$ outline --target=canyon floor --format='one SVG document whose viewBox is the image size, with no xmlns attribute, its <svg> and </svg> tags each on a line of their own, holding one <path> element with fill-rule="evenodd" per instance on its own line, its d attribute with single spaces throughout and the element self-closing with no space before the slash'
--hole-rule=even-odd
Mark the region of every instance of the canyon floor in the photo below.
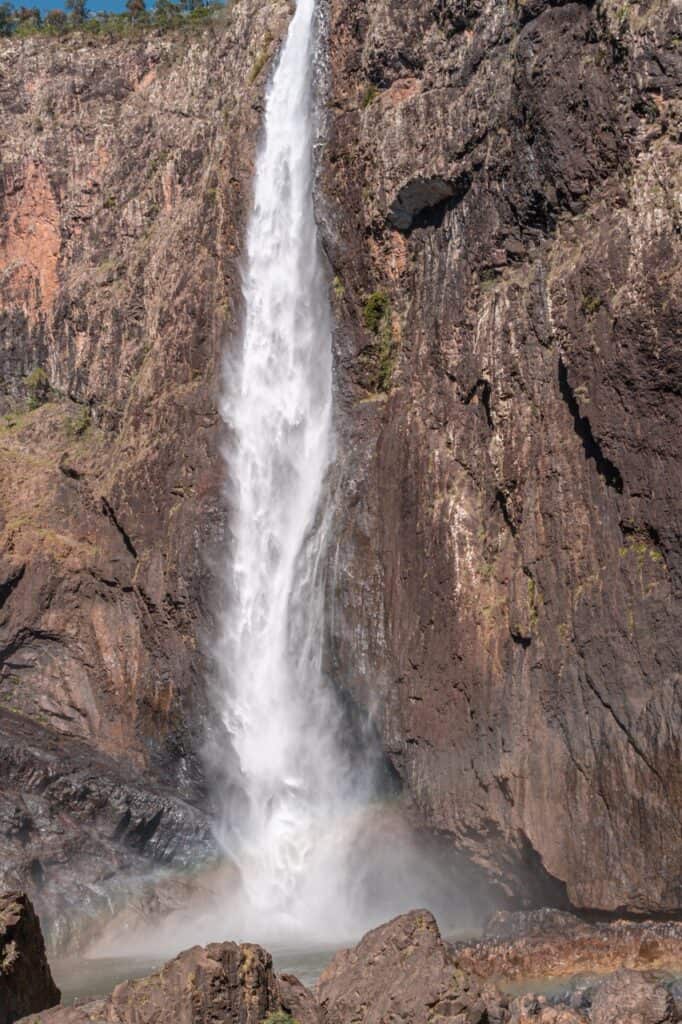
<svg viewBox="0 0 682 1024">
<path fill-rule="evenodd" d="M 434 1024 L 445 1021 L 462 1024 L 672 1024 L 682 1020 L 682 925 L 675 923 L 645 924 L 621 921 L 591 926 L 568 914 L 550 910 L 519 914 L 500 913 L 490 921 L 484 937 L 474 942 L 445 942 L 430 911 L 417 909 L 368 932 L 356 947 L 335 953 L 309 988 L 292 974 L 274 970 L 272 956 L 257 944 L 226 942 L 192 947 L 150 974 L 119 982 L 110 994 L 58 1006 L 60 995 L 52 980 L 38 921 L 27 898 L 17 893 L 0 896 L 0 1022 L 7 1024 L 20 1020 L 27 1024 L 157 1024 L 172 1019 L 175 1024 L 346 1024 Z"/>
</svg>

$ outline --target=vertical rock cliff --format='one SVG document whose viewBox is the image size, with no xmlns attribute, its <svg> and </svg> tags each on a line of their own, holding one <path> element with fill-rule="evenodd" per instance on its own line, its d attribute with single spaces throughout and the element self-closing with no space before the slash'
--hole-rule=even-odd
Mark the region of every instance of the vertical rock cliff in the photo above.
<svg viewBox="0 0 682 1024">
<path fill-rule="evenodd" d="M 164 865 L 189 863 L 212 850 L 200 753 L 206 737 L 208 666 L 203 653 L 217 599 L 212 563 L 224 537 L 219 419 L 216 406 L 223 349 L 235 332 L 240 299 L 239 258 L 269 59 L 289 16 L 287 4 L 242 2 L 204 26 L 109 41 L 75 34 L 63 39 L 0 40 L 0 98 L 4 127 L 0 158 L 0 567 L 0 846 L 4 884 L 29 888 L 52 912 L 56 904 L 100 899 L 113 870 L 140 868 L 142 857 Z M 59 896 L 60 880 L 72 891 Z"/>
<path fill-rule="evenodd" d="M 335 277 L 344 469 L 340 491 L 333 644 L 336 658 L 357 698 L 376 709 L 384 744 L 424 820 L 466 849 L 513 898 L 545 899 L 605 910 L 670 911 L 680 908 L 680 518 L 680 71 L 680 6 L 665 3 L 426 0 L 412 4 L 331 1 L 330 135 L 322 181 L 328 246 Z"/>
<path fill-rule="evenodd" d="M 330 591 L 330 663 L 341 686 L 374 716 L 383 745 L 419 820 L 477 863 L 510 900 L 647 912 L 680 910 L 680 432 L 680 10 L 668 1 L 552 3 L 542 0 L 325 0 L 325 91 L 317 202 L 329 260 L 336 319 L 337 516 Z M 112 872 L 191 863 L 213 851 L 202 758 L 212 669 L 205 656 L 218 599 L 213 566 L 225 534 L 217 395 L 221 355 L 240 322 L 239 265 L 268 69 L 290 12 L 285 0 L 240 0 L 205 28 L 116 41 L 81 37 L 0 41 L 0 475 L 0 849 L 4 885 L 31 889 L 53 933 L 67 903 L 103 901 Z"/>
</svg>

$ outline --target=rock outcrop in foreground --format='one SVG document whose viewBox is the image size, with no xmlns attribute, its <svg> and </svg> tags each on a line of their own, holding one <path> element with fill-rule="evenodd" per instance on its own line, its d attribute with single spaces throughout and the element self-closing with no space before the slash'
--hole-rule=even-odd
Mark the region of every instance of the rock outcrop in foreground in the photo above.
<svg viewBox="0 0 682 1024">
<path fill-rule="evenodd" d="M 514 971 L 516 951 L 528 977 L 550 977 L 565 956 L 564 971 L 570 973 L 571 945 L 567 935 L 572 932 L 577 948 L 573 957 L 574 971 L 604 969 L 605 960 L 591 964 L 585 954 L 577 922 L 550 922 L 551 915 L 544 915 L 544 955 L 555 942 L 553 960 L 528 957 L 526 944 L 533 936 L 539 921 L 520 921 L 504 953 L 499 949 L 496 963 L 489 951 L 487 960 L 477 961 L 474 951 L 471 956 L 443 941 L 433 916 L 426 910 L 408 913 L 367 934 L 356 948 L 338 954 L 323 973 L 315 990 L 327 1024 L 389 1024 L 398 1020 L 415 1024 L 432 1024 L 446 1020 L 456 1024 L 652 1024 L 671 1024 L 682 1019 L 682 1002 L 676 1003 L 670 984 L 666 986 L 657 977 L 624 968 L 602 976 L 592 973 L 587 981 L 569 984 L 554 997 L 527 994 L 513 998 L 485 978 L 495 977 L 502 986 L 519 975 Z M 668 965 L 681 968 L 680 943 L 682 928 L 677 929 L 677 946 L 670 944 Z M 610 971 L 624 962 L 616 943 L 611 953 Z"/>
<path fill-rule="evenodd" d="M 0 1024 L 11 1024 L 27 1014 L 42 1011 L 59 1003 L 60 993 L 53 980 L 46 956 L 44 941 L 38 918 L 28 897 L 20 893 L 7 893 L 0 895 Z"/>
<path fill-rule="evenodd" d="M 100 1024 L 114 1021 L 118 1024 L 207 1024 L 258 1024 L 277 1012 L 295 1017 L 301 1024 L 317 1024 L 317 1009 L 312 994 L 295 979 L 286 976 L 279 980 L 273 972 L 271 955 L 259 946 L 226 942 L 191 948 L 165 965 L 163 969 L 145 978 L 119 984 L 109 997 L 75 1007 L 61 1007 L 50 1012 L 25 1018 L 33 1024 Z"/>
<path fill-rule="evenodd" d="M 570 950 L 567 932 L 576 933 L 579 952 L 585 952 L 574 923 L 546 914 L 530 920 L 517 920 L 504 953 L 498 949 L 497 968 L 493 969 L 491 950 L 479 966 L 472 949 L 450 946 L 442 938 L 432 913 L 420 909 L 399 917 L 368 933 L 355 948 L 338 953 L 323 973 L 313 994 L 294 977 L 274 974 L 271 956 L 259 946 L 229 942 L 190 949 L 147 978 L 118 985 L 110 996 L 73 1008 L 62 1007 L 26 1019 L 24 1024 L 167 1024 L 294 1024 L 443 1024 L 628 1024 L 674 1024 L 682 1019 L 682 1002 L 675 1002 L 676 987 L 653 976 L 622 968 L 605 976 L 591 975 L 553 997 L 528 994 L 514 998 L 482 977 L 487 972 L 506 982 L 516 947 L 526 968 L 540 972 L 549 961 L 529 958 L 524 943 L 543 932 L 545 953 L 555 938 L 555 963 Z M 619 955 L 616 948 L 610 966 L 619 966 Z"/>
</svg>

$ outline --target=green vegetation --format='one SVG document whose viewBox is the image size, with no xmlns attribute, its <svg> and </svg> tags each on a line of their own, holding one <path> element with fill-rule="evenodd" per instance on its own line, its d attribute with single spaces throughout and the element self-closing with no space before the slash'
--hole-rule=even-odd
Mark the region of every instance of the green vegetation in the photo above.
<svg viewBox="0 0 682 1024">
<path fill-rule="evenodd" d="M 268 39 L 263 47 L 259 51 L 249 73 L 249 83 L 252 84 L 256 81 L 267 62 L 269 58 L 269 45 L 271 40 Z"/>
<path fill-rule="evenodd" d="M 29 397 L 29 407 L 33 410 L 48 401 L 50 393 L 50 386 L 48 377 L 45 371 L 40 367 L 36 367 L 25 379 L 25 384 Z"/>
<path fill-rule="evenodd" d="M 602 304 L 602 299 L 597 295 L 593 293 L 584 293 L 582 297 L 581 304 L 582 311 L 587 317 L 591 316 L 599 310 Z"/>
<path fill-rule="evenodd" d="M 492 290 L 495 286 L 498 280 L 499 276 L 496 270 L 490 266 L 481 270 L 479 276 L 479 280 L 482 292 L 486 292 Z"/>
<path fill-rule="evenodd" d="M 390 305 L 388 297 L 383 291 L 375 291 L 368 296 L 364 305 L 363 312 L 363 319 L 366 329 L 378 336 L 382 324 L 390 312 Z"/>
<path fill-rule="evenodd" d="M 225 4 L 219 0 L 157 0 L 153 10 L 147 11 L 145 0 L 126 0 L 126 12 L 121 14 L 102 12 L 90 15 L 86 0 L 66 0 L 67 13 L 59 9 L 51 10 L 43 17 L 38 7 L 15 6 L 10 2 L 0 2 L 0 36 L 15 36 L 20 38 L 31 35 L 61 36 L 74 31 L 84 32 L 90 35 L 117 36 L 137 35 L 148 29 L 169 29 L 193 26 L 225 8 Z"/>
<path fill-rule="evenodd" d="M 370 105 L 378 95 L 379 91 L 373 83 L 369 83 L 364 90 L 361 102 L 362 109 L 367 109 Z"/>
<path fill-rule="evenodd" d="M 392 377 L 397 356 L 397 348 L 393 330 L 392 312 L 388 296 L 382 291 L 375 291 L 368 296 L 363 307 L 363 320 L 365 328 L 376 337 L 377 341 L 364 350 L 361 358 L 367 373 L 368 390 L 378 393 L 386 393 L 390 390 Z"/>
<path fill-rule="evenodd" d="M 86 405 L 82 405 L 77 415 L 68 419 L 66 426 L 67 434 L 74 439 L 82 436 L 87 431 L 91 424 L 90 408 Z"/>
<path fill-rule="evenodd" d="M 269 1013 L 267 1017 L 263 1020 L 262 1024 L 298 1024 L 298 1022 L 287 1012 L 283 1010 L 276 1010 Z"/>
<path fill-rule="evenodd" d="M 342 281 L 338 275 L 336 275 L 333 280 L 333 285 L 332 285 L 334 294 L 337 300 L 341 300 L 345 293 L 345 288 Z"/>
<path fill-rule="evenodd" d="M 653 562 L 663 562 L 663 555 L 652 543 L 638 536 L 633 536 L 627 540 L 625 544 L 618 550 L 621 557 L 625 557 L 631 554 L 635 556 L 641 568 L 647 559 Z"/>
</svg>

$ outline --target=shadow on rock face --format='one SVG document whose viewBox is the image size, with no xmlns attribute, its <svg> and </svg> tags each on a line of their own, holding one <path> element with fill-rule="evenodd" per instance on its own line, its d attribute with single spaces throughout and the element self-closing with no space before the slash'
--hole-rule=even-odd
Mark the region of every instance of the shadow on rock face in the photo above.
<svg viewBox="0 0 682 1024">
<path fill-rule="evenodd" d="M 28 897 L 19 893 L 8 893 L 0 896 L 0 1024 L 11 1024 L 27 1014 L 43 1010 L 57 1004 L 60 998 L 60 993 L 53 980 L 46 957 L 44 943 L 39 920 Z"/>
</svg>

